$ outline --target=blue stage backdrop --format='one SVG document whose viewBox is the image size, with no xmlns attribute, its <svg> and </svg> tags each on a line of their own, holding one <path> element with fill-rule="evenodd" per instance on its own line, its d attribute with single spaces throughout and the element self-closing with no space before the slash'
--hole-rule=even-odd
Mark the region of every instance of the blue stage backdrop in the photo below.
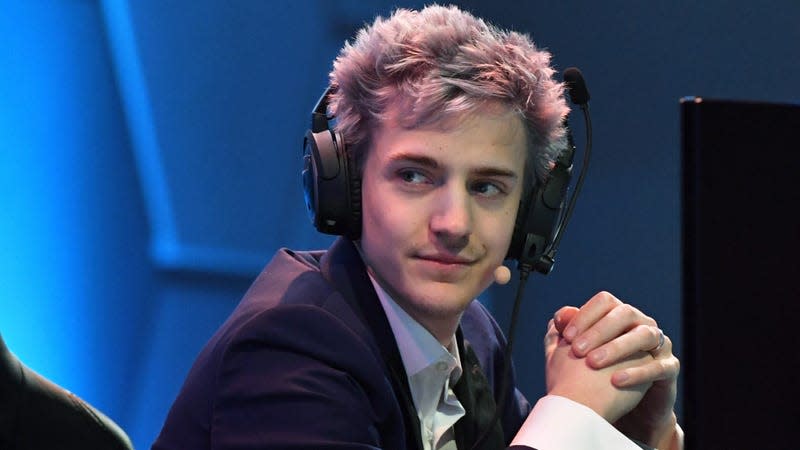
<svg viewBox="0 0 800 450">
<path fill-rule="evenodd" d="M 130 434 L 137 448 L 148 449 L 197 352 L 238 301 L 251 280 L 278 247 L 320 248 L 332 240 L 314 233 L 305 216 L 299 177 L 302 138 L 310 109 L 324 88 L 335 53 L 360 25 L 398 5 L 418 8 L 423 1 L 250 1 L 63 0 L 1 3 L 0 28 L 0 331 L 11 349 L 29 366 L 103 410 Z M 595 141 L 590 173 L 551 276 L 533 276 L 526 296 L 515 355 L 524 392 L 535 398 L 543 393 L 541 340 L 547 320 L 561 304 L 580 304 L 597 291 L 608 290 L 655 316 L 664 330 L 680 345 L 679 98 L 689 95 L 788 102 L 800 102 L 797 86 L 800 3 L 793 0 L 774 1 L 572 2 L 454 1 L 501 26 L 528 32 L 539 45 L 553 51 L 556 67 L 580 66 L 591 90 Z M 491 289 L 483 299 L 506 325 L 515 285 Z M 575 119 L 578 143 L 582 147 L 582 125 Z M 748 174 L 730 174 L 746 183 Z"/>
</svg>

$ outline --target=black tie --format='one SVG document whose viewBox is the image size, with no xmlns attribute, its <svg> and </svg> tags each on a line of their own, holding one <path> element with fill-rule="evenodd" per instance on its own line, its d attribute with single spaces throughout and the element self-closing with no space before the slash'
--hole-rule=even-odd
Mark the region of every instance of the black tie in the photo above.
<svg viewBox="0 0 800 450">
<path fill-rule="evenodd" d="M 459 450 L 472 450 L 477 439 L 485 432 L 495 412 L 496 407 L 492 390 L 481 368 L 477 357 L 468 342 L 458 339 L 463 345 L 459 350 L 462 356 L 463 373 L 454 387 L 455 394 L 465 410 L 465 416 L 458 420 L 454 426 L 455 439 Z M 476 450 L 498 450 L 506 448 L 501 425 L 498 420 L 484 441 Z"/>
</svg>

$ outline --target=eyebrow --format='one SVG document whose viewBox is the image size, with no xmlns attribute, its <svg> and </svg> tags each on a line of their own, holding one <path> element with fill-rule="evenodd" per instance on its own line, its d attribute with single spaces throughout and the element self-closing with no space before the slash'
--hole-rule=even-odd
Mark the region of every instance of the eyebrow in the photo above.
<svg viewBox="0 0 800 450">
<path fill-rule="evenodd" d="M 501 177 L 516 178 L 519 176 L 515 172 L 510 170 L 494 167 L 481 167 L 474 171 L 478 175 L 490 177 Z"/>
<path fill-rule="evenodd" d="M 439 163 L 435 159 L 426 156 L 409 153 L 398 153 L 390 156 L 389 158 L 390 162 L 409 162 L 431 168 L 439 168 Z"/>
<path fill-rule="evenodd" d="M 389 156 L 390 162 L 409 162 L 433 169 L 436 169 L 440 167 L 439 162 L 435 159 L 427 156 L 410 153 L 400 153 Z M 515 179 L 520 176 L 512 170 L 490 166 L 483 166 L 471 171 L 474 173 L 481 176 L 496 177 L 506 177 Z"/>
</svg>

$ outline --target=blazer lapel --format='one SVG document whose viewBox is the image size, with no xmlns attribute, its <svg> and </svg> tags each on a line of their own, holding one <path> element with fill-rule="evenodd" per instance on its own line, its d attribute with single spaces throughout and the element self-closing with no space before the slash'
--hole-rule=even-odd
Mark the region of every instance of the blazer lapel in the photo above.
<svg viewBox="0 0 800 450">
<path fill-rule="evenodd" d="M 417 449 L 423 449 L 419 419 L 410 391 L 409 384 L 395 338 L 373 286 L 369 278 L 360 255 L 352 242 L 343 238 L 338 238 L 320 261 L 320 269 L 324 277 L 335 286 L 359 317 L 366 328 L 370 330 L 376 341 L 385 364 L 385 371 L 390 380 L 399 404 L 402 409 L 407 446 L 415 443 Z"/>
</svg>

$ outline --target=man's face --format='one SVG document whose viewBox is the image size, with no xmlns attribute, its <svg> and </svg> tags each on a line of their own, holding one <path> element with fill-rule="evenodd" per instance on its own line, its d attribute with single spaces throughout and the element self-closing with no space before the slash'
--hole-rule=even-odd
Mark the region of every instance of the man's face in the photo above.
<svg viewBox="0 0 800 450">
<path fill-rule="evenodd" d="M 445 126 L 406 130 L 390 119 L 374 132 L 364 165 L 362 194 L 363 224 L 361 247 L 369 272 L 403 309 L 435 335 L 452 332 L 463 311 L 473 299 L 491 283 L 494 271 L 502 262 L 509 246 L 521 193 L 526 155 L 526 143 L 523 125 L 519 117 L 498 105 L 491 105 L 471 114 L 448 121 Z"/>
</svg>

